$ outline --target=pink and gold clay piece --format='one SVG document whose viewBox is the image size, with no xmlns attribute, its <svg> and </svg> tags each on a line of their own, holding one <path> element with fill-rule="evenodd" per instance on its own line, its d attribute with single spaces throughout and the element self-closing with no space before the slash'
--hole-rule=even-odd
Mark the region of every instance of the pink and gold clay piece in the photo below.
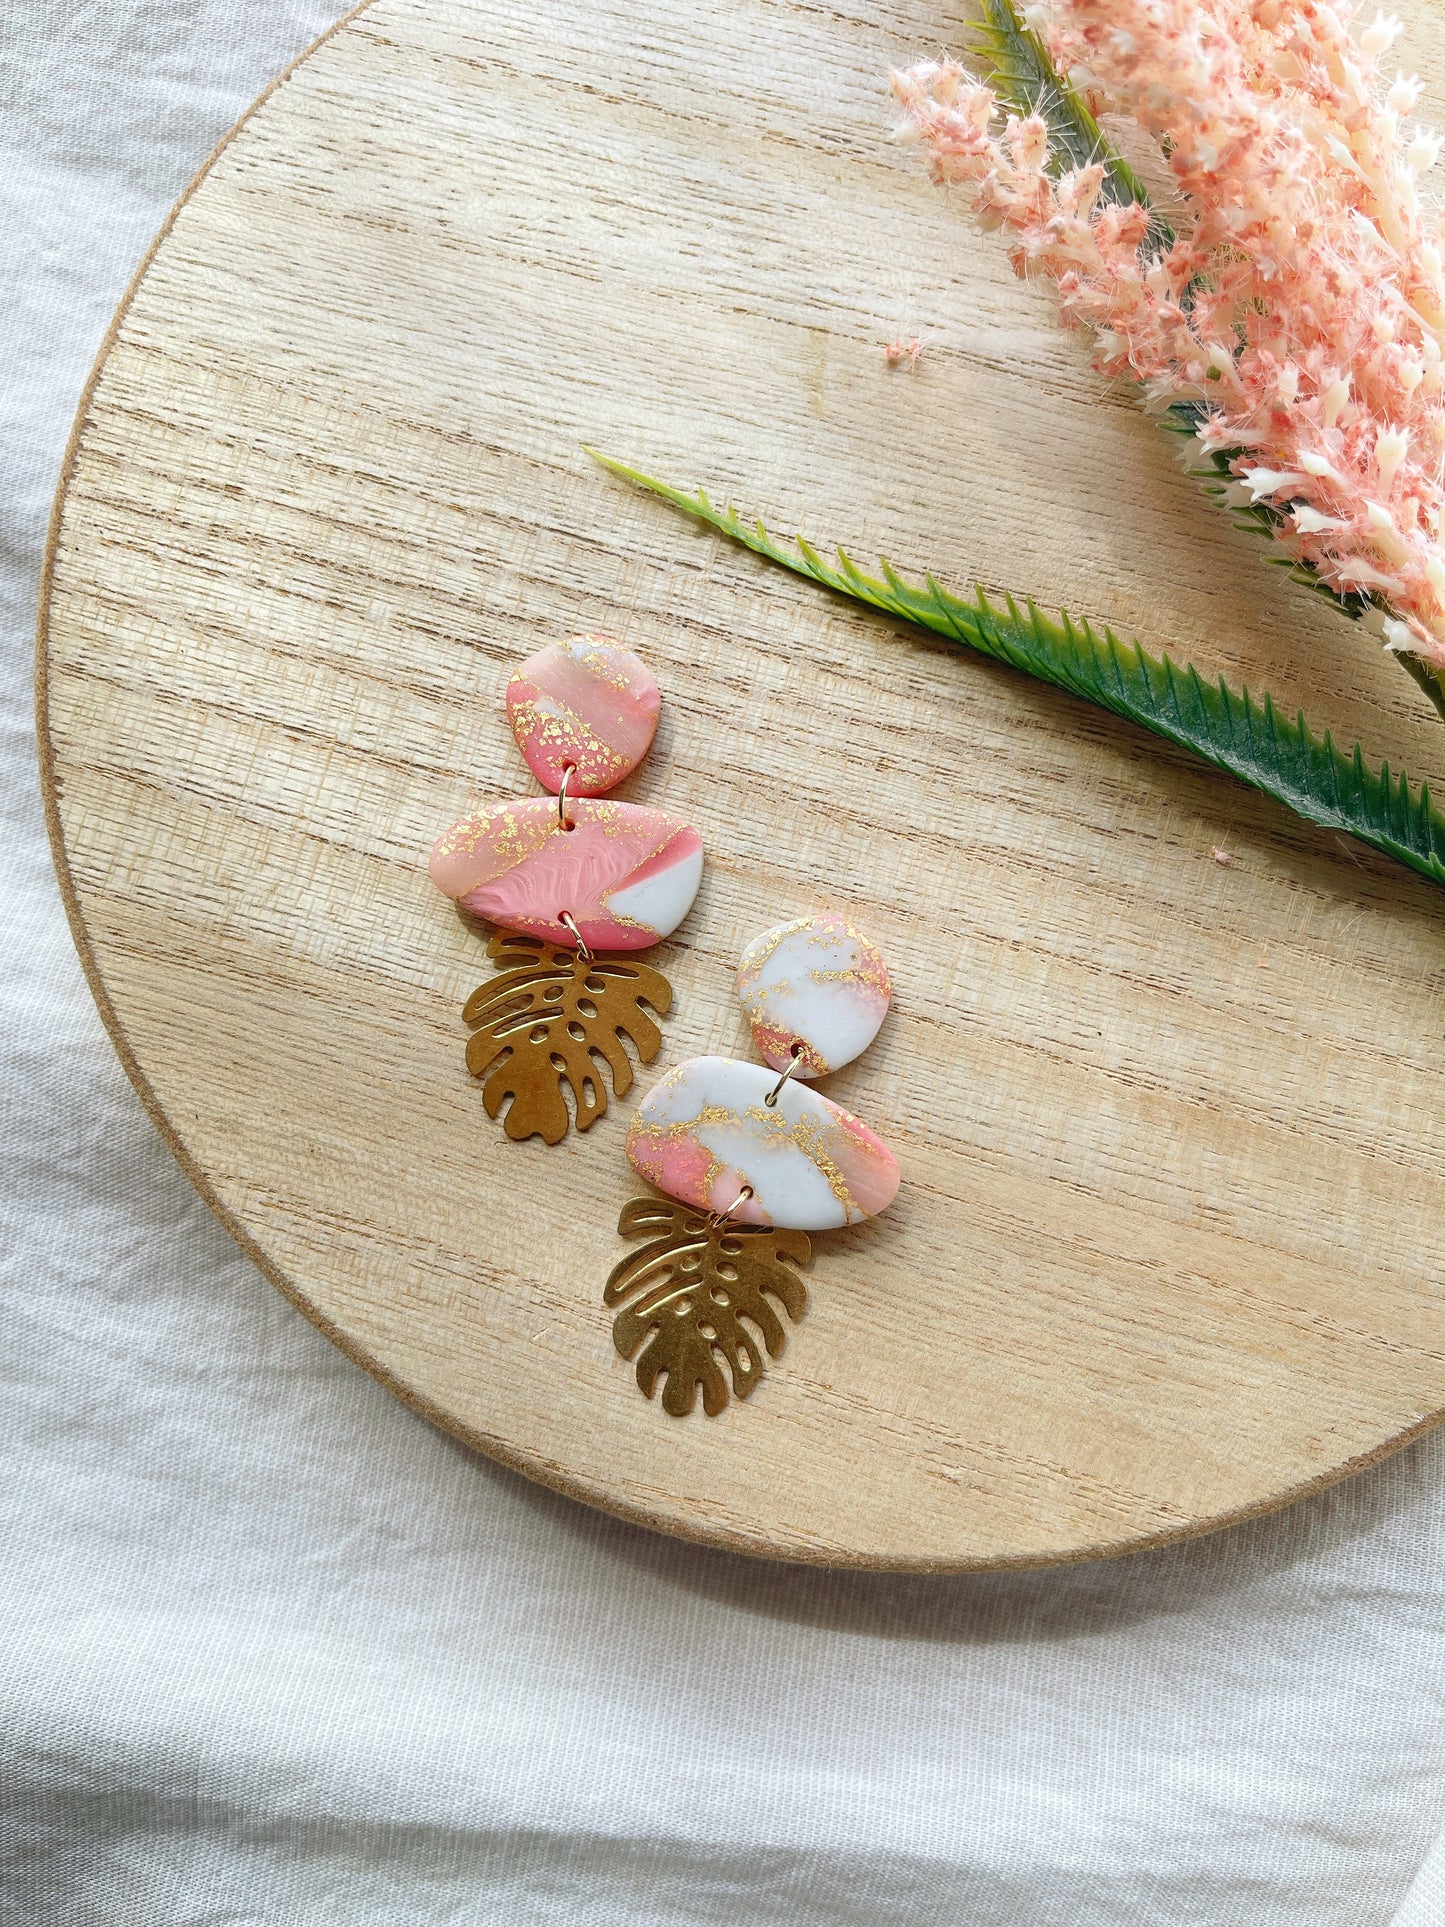
<svg viewBox="0 0 1445 1927">
<path fill-rule="evenodd" d="M 611 790 L 642 762 L 654 738 L 660 710 L 660 694 L 653 675 L 637 655 L 604 635 L 579 635 L 544 647 L 520 666 L 509 683 L 506 698 L 509 721 L 519 749 L 534 777 L 555 795 L 561 788 L 564 775 L 570 768 L 569 795 L 592 796 Z"/>
<path fill-rule="evenodd" d="M 729 1212 L 731 1223 L 812 1231 L 859 1223 L 885 1209 L 899 1189 L 899 1166 L 891 1150 L 859 1119 L 817 1092 L 791 1081 L 778 1090 L 772 1106 L 767 1101 L 778 1081 L 774 1072 L 740 1060 L 703 1057 L 687 1060 L 665 1075 L 643 1100 L 628 1130 L 627 1156 L 638 1173 L 676 1201 L 711 1212 Z M 753 1194 L 737 1203 L 746 1188 Z"/>
<path fill-rule="evenodd" d="M 856 1058 L 874 1039 L 891 1002 L 891 982 L 881 954 L 871 941 L 837 914 L 821 914 L 782 924 L 754 939 L 743 953 L 736 984 L 759 1053 L 774 1070 L 785 1070 L 797 1052 L 799 1077 L 819 1078 Z"/>
<path fill-rule="evenodd" d="M 569 914 L 588 949 L 626 951 L 648 947 L 672 932 L 691 908 L 701 877 L 703 850 L 698 831 L 680 820 L 648 806 L 580 798 L 567 804 L 570 828 L 562 828 L 557 803 L 549 796 L 501 802 L 458 820 L 436 841 L 428 868 L 434 884 L 468 911 L 508 929 L 574 947 L 577 935 L 562 918 Z"/>
</svg>

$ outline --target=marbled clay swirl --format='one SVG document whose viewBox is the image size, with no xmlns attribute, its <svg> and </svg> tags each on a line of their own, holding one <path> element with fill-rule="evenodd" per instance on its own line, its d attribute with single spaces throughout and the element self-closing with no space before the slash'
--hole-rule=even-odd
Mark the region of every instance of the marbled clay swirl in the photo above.
<svg viewBox="0 0 1445 1927">
<path fill-rule="evenodd" d="M 568 803 L 569 829 L 563 830 L 552 796 L 497 803 L 458 820 L 441 835 L 432 852 L 428 871 L 436 886 L 470 912 L 505 928 L 573 946 L 576 937 L 560 917 L 570 913 L 587 947 L 601 951 L 642 949 L 668 935 L 688 913 L 700 883 L 703 858 L 701 838 L 693 827 L 652 807 L 582 797 Z"/>
<path fill-rule="evenodd" d="M 784 1086 L 771 1108 L 765 1100 L 778 1081 L 774 1071 L 743 1061 L 710 1056 L 686 1060 L 664 1076 L 644 1098 L 628 1129 L 627 1156 L 638 1173 L 673 1199 L 706 1211 L 726 1212 L 749 1186 L 754 1194 L 730 1213 L 736 1223 L 815 1231 L 855 1224 L 884 1210 L 899 1190 L 900 1173 L 895 1155 L 863 1122 L 813 1089 L 792 1082 Z"/>
</svg>

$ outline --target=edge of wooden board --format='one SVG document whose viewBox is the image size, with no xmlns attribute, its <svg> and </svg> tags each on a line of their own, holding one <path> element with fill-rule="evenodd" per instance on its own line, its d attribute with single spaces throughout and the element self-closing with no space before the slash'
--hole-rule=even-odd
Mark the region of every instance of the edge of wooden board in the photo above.
<svg viewBox="0 0 1445 1927">
<path fill-rule="evenodd" d="M 1290 1506 L 1386 1459 L 1445 1421 L 1445 1407 L 1364 1453 L 1287 1489 L 1203 1520 L 1057 1553 L 959 1559 L 876 1555 L 794 1542 L 783 1544 L 755 1535 L 649 1511 L 546 1460 L 524 1454 L 452 1416 L 421 1395 L 324 1315 L 273 1261 L 225 1204 L 175 1128 L 131 1046 L 123 1021 L 110 996 L 88 929 L 70 864 L 60 810 L 60 776 L 49 724 L 50 609 L 56 560 L 67 501 L 97 389 L 135 297 L 181 213 L 228 147 L 304 62 L 370 8 L 373 0 L 361 0 L 286 65 L 219 141 L 174 204 L 133 274 L 108 327 L 82 391 L 62 461 L 43 556 L 37 616 L 35 672 L 35 708 L 38 766 L 46 825 L 65 912 L 90 991 L 121 1064 L 164 1143 L 212 1213 L 259 1272 L 334 1345 L 419 1416 L 476 1451 L 552 1491 L 633 1524 L 703 1546 L 756 1558 L 835 1569 L 939 1575 L 1044 1568 L 1119 1557 L 1203 1537 Z"/>
</svg>

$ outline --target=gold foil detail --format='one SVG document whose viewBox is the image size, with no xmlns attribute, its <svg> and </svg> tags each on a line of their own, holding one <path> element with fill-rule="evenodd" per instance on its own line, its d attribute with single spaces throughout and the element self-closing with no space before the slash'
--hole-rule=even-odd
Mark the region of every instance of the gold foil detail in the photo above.
<svg viewBox="0 0 1445 1927">
<path fill-rule="evenodd" d="M 651 1013 L 666 1014 L 673 997 L 662 973 L 627 956 L 595 955 L 586 961 L 573 949 L 528 936 L 502 931 L 487 946 L 501 974 L 472 994 L 462 1014 L 473 1033 L 466 1050 L 467 1070 L 483 1080 L 483 1102 L 488 1115 L 495 1119 L 508 1104 L 503 1128 L 514 1141 L 538 1135 L 549 1145 L 561 1142 L 574 1118 L 577 1130 L 586 1131 L 609 1107 L 603 1068 L 610 1070 L 614 1094 L 624 1096 L 634 1082 L 628 1044 L 643 1064 L 653 1062 L 661 1047 L 662 1035 Z"/>
<path fill-rule="evenodd" d="M 625 694 L 632 688 L 629 676 L 617 663 L 616 654 L 622 647 L 611 635 L 600 632 L 585 632 L 568 636 L 561 646 L 575 660 L 582 664 L 593 678 Z"/>
<path fill-rule="evenodd" d="M 764 1352 L 776 1359 L 785 1347 L 785 1329 L 772 1300 L 796 1323 L 806 1307 L 807 1291 L 797 1272 L 811 1263 L 811 1241 L 801 1230 L 739 1226 L 664 1198 L 646 1197 L 628 1201 L 619 1217 L 619 1234 L 629 1237 L 652 1233 L 651 1241 L 618 1262 L 604 1288 L 604 1303 L 610 1308 L 633 1296 L 613 1322 L 614 1344 L 624 1359 L 636 1358 L 636 1382 L 649 1399 L 663 1376 L 663 1410 L 680 1417 L 692 1412 L 700 1388 L 706 1415 L 715 1416 L 726 1407 L 730 1391 L 741 1399 L 750 1395 L 764 1375 Z"/>
<path fill-rule="evenodd" d="M 572 756 L 593 783 L 609 777 L 608 788 L 631 771 L 632 764 L 624 754 L 598 736 L 586 721 L 559 698 L 547 694 L 540 699 L 526 698 L 516 700 L 513 717 L 514 735 L 558 754 Z M 555 706 L 551 709 L 542 708 L 543 701 Z"/>
<path fill-rule="evenodd" d="M 693 1138 L 712 1159 L 701 1185 L 709 1194 L 717 1177 L 727 1168 L 743 1169 L 741 1162 L 718 1155 L 701 1135 L 710 1125 L 728 1130 L 742 1121 L 752 1121 L 761 1128 L 763 1153 L 793 1147 L 816 1166 L 845 1215 L 845 1222 L 856 1222 L 866 1216 L 857 1204 L 832 1151 L 852 1114 L 835 1105 L 839 1117 L 819 1116 L 809 1109 L 792 1118 L 780 1107 L 769 1108 L 762 1104 L 737 1109 L 724 1105 L 702 1104 L 692 1117 L 667 1124 L 635 1113 L 628 1134 L 628 1154 L 646 1161 L 646 1145 Z M 659 1181 L 655 1171 L 641 1171 L 652 1182 Z"/>
</svg>

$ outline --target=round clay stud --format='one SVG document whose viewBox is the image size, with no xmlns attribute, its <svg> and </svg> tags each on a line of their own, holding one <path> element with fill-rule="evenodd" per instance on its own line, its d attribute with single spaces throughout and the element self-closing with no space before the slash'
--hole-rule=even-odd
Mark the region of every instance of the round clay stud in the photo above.
<svg viewBox="0 0 1445 1927">
<path fill-rule="evenodd" d="M 546 646 L 521 665 L 510 680 L 506 696 L 508 717 L 516 742 L 530 770 L 549 792 L 559 793 L 567 770 L 573 771 L 567 787 L 570 795 L 593 796 L 608 792 L 640 764 L 653 741 L 660 709 L 660 693 L 651 672 L 636 654 L 604 635 L 584 634 Z"/>
<path fill-rule="evenodd" d="M 774 1070 L 786 1069 L 796 1052 L 800 1077 L 818 1078 L 856 1058 L 874 1040 L 892 999 L 889 975 L 876 945 L 839 915 L 822 914 L 782 924 L 754 939 L 743 953 L 736 983 L 759 1053 Z"/>
</svg>

